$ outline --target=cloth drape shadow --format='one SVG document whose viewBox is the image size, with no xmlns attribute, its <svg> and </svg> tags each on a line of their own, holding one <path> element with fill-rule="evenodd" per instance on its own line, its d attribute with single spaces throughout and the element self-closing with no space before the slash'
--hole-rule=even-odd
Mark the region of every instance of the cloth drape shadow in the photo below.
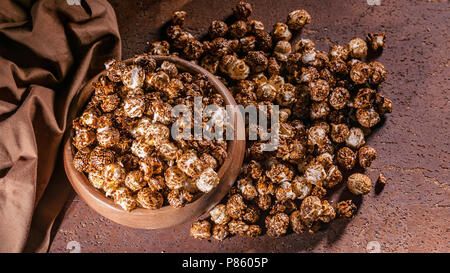
<svg viewBox="0 0 450 273">
<path fill-rule="evenodd" d="M 108 59 L 121 57 L 120 37 L 114 11 L 106 0 L 44 0 L 38 1 L 24 0 L 18 1 L 2 0 L 0 4 L 0 252 L 44 252 L 48 250 L 51 228 L 56 217 L 60 212 L 70 192 L 70 187 L 62 167 L 61 151 L 60 146 L 64 133 L 72 118 L 69 113 L 71 103 L 85 83 L 103 69 L 103 63 Z"/>
</svg>

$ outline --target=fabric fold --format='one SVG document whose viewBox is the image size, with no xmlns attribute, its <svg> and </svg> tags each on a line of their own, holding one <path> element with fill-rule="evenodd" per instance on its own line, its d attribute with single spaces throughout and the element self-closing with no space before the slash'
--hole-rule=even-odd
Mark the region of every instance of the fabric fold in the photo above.
<svg viewBox="0 0 450 273">
<path fill-rule="evenodd" d="M 86 0 L 77 5 L 78 1 L 52 0 L 30 1 L 25 0 L 19 1 L 6 0 L 1 3 L 0 20 L 0 252 L 46 252 L 49 246 L 51 229 L 55 219 L 60 212 L 71 190 L 63 169 L 61 153 L 61 142 L 72 118 L 69 109 L 83 85 L 103 69 L 103 64 L 107 59 L 121 57 L 120 37 L 114 10 L 106 0 Z"/>
</svg>

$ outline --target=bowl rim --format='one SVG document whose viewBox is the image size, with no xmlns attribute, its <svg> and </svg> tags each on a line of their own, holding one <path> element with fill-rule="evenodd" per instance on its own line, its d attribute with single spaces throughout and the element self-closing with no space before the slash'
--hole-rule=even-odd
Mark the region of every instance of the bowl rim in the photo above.
<svg viewBox="0 0 450 273">
<path fill-rule="evenodd" d="M 72 127 L 69 122 L 64 142 L 63 155 L 64 167 L 67 176 L 72 186 L 79 196 L 93 209 L 103 216 L 123 225 L 136 228 L 154 229 L 170 227 L 192 220 L 199 217 L 219 203 L 228 192 L 234 183 L 238 175 L 243 162 L 245 151 L 245 141 L 241 136 L 245 135 L 245 129 L 242 117 L 237 107 L 233 107 L 234 127 L 234 139 L 228 141 L 227 156 L 224 161 L 218 172 L 220 179 L 219 185 L 210 192 L 203 194 L 191 203 L 186 204 L 184 207 L 176 209 L 170 206 L 165 206 L 159 209 L 153 210 L 141 208 L 137 208 L 129 212 L 125 211 L 110 198 L 106 197 L 103 193 L 91 185 L 84 173 L 77 171 L 73 165 L 73 159 L 74 153 L 71 138 L 73 131 Z M 180 70 L 190 72 L 199 73 L 205 75 L 214 87 L 223 97 L 226 105 L 237 105 L 232 95 L 225 85 L 215 76 L 203 68 L 191 62 L 172 56 L 165 56 L 151 55 L 159 63 L 163 61 L 169 61 L 175 64 Z M 78 94 L 78 98 L 71 107 L 70 116 L 70 122 L 83 109 L 93 92 L 92 83 L 98 80 L 100 76 L 106 73 L 105 69 L 87 82 Z M 132 64 L 132 59 L 128 59 L 124 61 L 127 65 Z"/>
</svg>

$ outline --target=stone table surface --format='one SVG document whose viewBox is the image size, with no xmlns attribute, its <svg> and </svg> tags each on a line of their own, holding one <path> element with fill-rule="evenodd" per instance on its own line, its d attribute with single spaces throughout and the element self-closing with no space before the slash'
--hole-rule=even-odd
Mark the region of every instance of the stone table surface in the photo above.
<svg viewBox="0 0 450 273">
<path fill-rule="evenodd" d="M 162 230 L 142 230 L 124 227 L 103 217 L 88 207 L 86 203 L 74 194 L 66 204 L 64 212 L 56 221 L 50 252 L 70 252 L 71 241 L 79 242 L 80 252 L 365 252 L 369 251 L 394 252 L 450 252 L 450 154 L 450 107 L 449 103 L 450 85 L 449 55 L 450 49 L 450 3 L 444 0 L 390 0 L 349 0 L 345 1 L 323 0 L 306 1 L 273 0 L 269 1 L 253 1 L 253 17 L 261 20 L 269 30 L 276 21 L 284 21 L 289 11 L 299 8 L 307 9 L 312 16 L 312 23 L 302 32 L 301 37 L 314 39 L 319 50 L 328 50 L 329 46 L 336 43 L 346 43 L 354 37 L 363 37 L 369 32 L 385 31 L 387 35 L 387 47 L 379 59 L 389 71 L 388 79 L 379 90 L 393 100 L 394 112 L 389 115 L 384 125 L 372 134 L 367 143 L 378 150 L 378 158 L 366 172 L 375 181 L 381 171 L 389 180 L 385 187 L 364 196 L 357 214 L 352 220 L 338 219 L 316 234 L 291 234 L 276 240 L 265 235 L 256 239 L 237 236 L 218 242 L 214 240 L 196 240 L 189 236 L 190 223 Z M 168 21 L 173 11 L 184 10 L 188 12 L 186 28 L 197 37 L 205 34 L 212 19 L 228 17 L 236 1 L 190 0 L 158 1 L 132 1 L 110 0 L 115 9 L 122 38 L 124 59 L 147 50 L 149 42 L 160 39 L 161 26 Z M 382 5 L 369 5 L 380 1 Z"/>
</svg>

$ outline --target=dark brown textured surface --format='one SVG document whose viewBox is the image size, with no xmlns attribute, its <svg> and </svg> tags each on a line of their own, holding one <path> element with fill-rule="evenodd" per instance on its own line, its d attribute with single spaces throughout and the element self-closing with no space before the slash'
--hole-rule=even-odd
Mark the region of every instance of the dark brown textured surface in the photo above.
<svg viewBox="0 0 450 273">
<path fill-rule="evenodd" d="M 369 242 L 378 241 L 382 252 L 450 252 L 450 169 L 449 123 L 450 119 L 449 100 L 450 73 L 449 64 L 450 37 L 448 27 L 450 4 L 446 1 L 381 0 L 381 6 L 369 6 L 365 0 L 339 1 L 293 1 L 275 0 L 271 1 L 254 1 L 254 17 L 262 20 L 268 29 L 277 21 L 284 21 L 289 11 L 298 8 L 306 8 L 313 17 L 312 23 L 306 27 L 301 36 L 313 39 L 320 50 L 327 50 L 332 43 L 345 43 L 356 36 L 364 37 L 370 31 L 385 31 L 388 36 L 386 49 L 379 59 L 389 71 L 389 77 L 380 90 L 393 100 L 394 112 L 389 115 L 384 125 L 369 138 L 368 143 L 378 150 L 378 158 L 366 172 L 374 181 L 382 171 L 389 180 L 382 191 L 373 191 L 363 199 L 356 217 L 350 221 L 338 219 L 315 235 L 301 235 L 291 234 L 280 239 L 273 239 L 266 236 L 254 239 L 233 236 L 223 242 L 195 240 L 189 236 L 189 224 L 157 231 L 126 228 L 101 217 L 76 196 L 66 204 L 67 209 L 50 247 L 50 252 L 69 252 L 67 246 L 70 241 L 79 242 L 81 252 L 290 252 L 366 252 Z M 159 39 L 161 25 L 169 19 L 171 12 L 181 9 L 188 11 L 187 28 L 197 37 L 205 33 L 212 18 L 225 18 L 230 14 L 234 1 L 130 1 L 111 1 L 115 9 L 123 42 L 123 59 L 147 49 L 149 42 Z"/>
</svg>

